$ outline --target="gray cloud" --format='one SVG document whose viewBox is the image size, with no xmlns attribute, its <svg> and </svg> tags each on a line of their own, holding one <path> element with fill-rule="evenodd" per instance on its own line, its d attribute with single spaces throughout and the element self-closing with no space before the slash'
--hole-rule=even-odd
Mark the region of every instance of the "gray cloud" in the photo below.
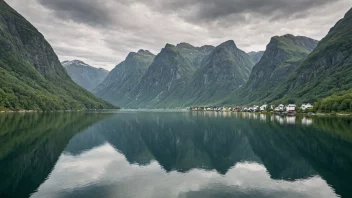
<svg viewBox="0 0 352 198">
<path fill-rule="evenodd" d="M 85 23 L 91 25 L 107 25 L 113 22 L 113 16 L 108 12 L 109 8 L 107 1 L 83 0 L 37 0 L 40 4 L 49 9 L 53 10 L 55 15 L 65 20 L 72 20 L 79 23 Z"/>
<path fill-rule="evenodd" d="M 156 54 L 167 43 L 176 44 L 182 42 L 187 42 L 197 46 L 208 44 L 217 45 L 227 40 L 235 40 L 237 46 L 246 51 L 253 51 L 264 50 L 271 37 L 288 33 L 306 36 L 319 40 L 325 36 L 329 30 L 347 11 L 352 5 L 351 0 L 265 0 L 136 0 L 28 0 L 25 5 L 22 0 L 12 0 L 7 2 L 37 27 L 51 44 L 61 60 L 72 59 L 80 59 L 94 66 L 111 69 L 126 57 L 129 52 L 141 49 L 147 49 Z"/>
<path fill-rule="evenodd" d="M 217 1 L 209 0 L 190 0 L 192 1 L 183 0 L 184 2 L 178 4 L 183 5 L 190 6 L 194 8 L 194 12 L 186 12 L 186 18 L 196 21 L 220 20 L 227 17 L 232 16 L 236 16 L 246 14 L 256 14 L 260 15 L 269 19 L 285 19 L 293 17 L 298 16 L 299 13 L 303 13 L 311 9 L 315 9 L 333 2 L 330 0 L 266 0 L 265 1 L 261 0 L 221 0 Z M 172 9 L 175 4 L 180 1 L 173 0 L 172 3 L 166 4 L 166 8 Z M 187 7 L 181 7 L 179 8 L 185 10 Z"/>
<path fill-rule="evenodd" d="M 238 20 L 246 20 L 240 15 L 249 14 L 255 14 L 267 17 L 267 19 L 284 19 L 305 16 L 304 12 L 321 7 L 327 4 L 332 4 L 342 0 L 330 1 L 332 0 L 268 0 L 265 1 L 261 0 L 180 0 L 125 0 L 127 1 L 114 0 L 38 0 L 42 5 L 53 10 L 56 15 L 64 19 L 70 19 L 79 22 L 83 22 L 92 25 L 108 24 L 121 19 L 113 17 L 112 13 L 117 12 L 125 12 L 124 8 L 138 4 L 144 4 L 157 12 L 166 13 L 173 13 L 188 21 L 195 23 L 200 22 L 211 22 L 219 20 L 223 20 L 231 16 L 236 16 Z"/>
</svg>

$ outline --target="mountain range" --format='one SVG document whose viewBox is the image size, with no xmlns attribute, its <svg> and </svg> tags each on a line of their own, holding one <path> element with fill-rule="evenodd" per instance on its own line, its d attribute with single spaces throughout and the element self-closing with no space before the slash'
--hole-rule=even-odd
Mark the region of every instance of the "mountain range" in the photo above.
<svg viewBox="0 0 352 198">
<path fill-rule="evenodd" d="M 126 108 L 183 108 L 191 106 L 230 105 L 241 105 L 271 103 L 275 104 L 284 103 L 293 103 L 316 102 L 320 110 L 339 110 L 351 108 L 352 94 L 351 76 L 352 72 L 351 50 L 352 12 L 351 9 L 330 31 L 326 37 L 319 41 L 303 36 L 294 36 L 290 34 L 272 37 L 264 52 L 251 52 L 247 54 L 237 47 L 233 41 L 228 41 L 216 47 L 209 46 L 195 47 L 186 43 L 182 43 L 175 46 L 168 44 L 151 62 L 146 68 L 145 73 L 140 75 L 140 80 L 133 83 L 134 88 L 126 94 L 108 98 L 97 92 L 97 96 L 116 104 L 120 104 Z M 207 53 L 198 54 L 199 49 L 207 49 Z M 114 83 L 115 90 L 119 88 L 122 84 Z M 99 86 L 100 90 L 106 90 L 103 86 Z M 110 76 L 110 79 L 117 79 L 117 77 Z M 325 104 L 329 107 L 320 104 Z"/>
<path fill-rule="evenodd" d="M 167 44 L 158 54 L 154 54 L 147 50 L 141 50 L 129 53 L 125 60 L 117 65 L 111 72 L 101 69 L 97 69 L 79 60 L 60 62 L 54 51 L 41 33 L 24 18 L 1 0 L 0 5 L 0 110 L 20 110 L 24 109 L 45 110 L 56 110 L 110 108 L 117 108 L 111 104 L 120 105 L 125 108 L 183 108 L 193 106 L 204 106 L 227 105 L 234 106 L 256 104 L 267 104 L 316 102 L 316 107 L 322 111 L 344 111 L 352 108 L 352 36 L 352 10 L 348 11 L 344 17 L 331 29 L 326 37 L 319 41 L 303 36 L 284 35 L 272 37 L 265 51 L 244 53 L 231 39 L 217 46 L 206 45 L 199 48 L 187 43 L 182 43 L 175 45 Z"/>
</svg>

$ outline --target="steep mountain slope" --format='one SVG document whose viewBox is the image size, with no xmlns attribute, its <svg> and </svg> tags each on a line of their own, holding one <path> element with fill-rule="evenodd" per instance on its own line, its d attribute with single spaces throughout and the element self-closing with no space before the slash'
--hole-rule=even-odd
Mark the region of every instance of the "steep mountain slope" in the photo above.
<svg viewBox="0 0 352 198">
<path fill-rule="evenodd" d="M 181 43 L 176 46 L 176 47 L 184 57 L 190 61 L 195 68 L 195 69 L 199 69 L 202 65 L 201 64 L 204 58 L 210 54 L 215 48 L 214 46 L 207 45 L 200 47 L 195 47 L 187 43 Z"/>
<path fill-rule="evenodd" d="M 248 54 L 251 58 L 254 63 L 257 64 L 260 60 L 262 57 L 264 53 L 264 51 L 261 51 L 257 52 L 249 52 Z"/>
<path fill-rule="evenodd" d="M 252 68 L 254 64 L 249 55 L 236 47 L 234 41 L 228 41 L 216 47 L 212 53 L 203 60 L 202 64 L 203 66 L 197 71 L 184 91 L 180 105 L 184 106 L 206 104 L 210 104 L 229 95 L 228 94 L 244 85 L 248 79 Z"/>
<path fill-rule="evenodd" d="M 166 106 L 156 106 L 165 99 L 171 94 L 176 94 L 180 92 L 186 85 L 194 74 L 195 69 L 190 61 L 182 55 L 180 51 L 175 45 L 167 44 L 155 58 L 153 62 L 148 69 L 138 85 L 129 95 L 129 97 L 134 99 L 126 107 L 141 108 L 168 107 L 172 102 L 170 99 Z"/>
<path fill-rule="evenodd" d="M 50 45 L 45 39 L 42 34 L 19 14 L 3 1 L 0 1 L 0 109 L 10 110 L 29 109 L 54 110 L 91 108 L 114 108 L 113 106 L 102 100 L 96 98 L 90 93 L 79 86 L 72 81 L 62 66 Z"/>
<path fill-rule="evenodd" d="M 105 70 L 101 68 L 96 68 L 89 65 L 81 61 L 77 60 L 72 60 L 74 61 L 66 61 L 62 62 L 62 64 L 73 81 L 87 90 L 92 92 L 97 86 L 99 84 L 105 79 L 109 72 L 109 71 Z"/>
<path fill-rule="evenodd" d="M 106 78 L 94 91 L 96 95 L 111 102 L 119 105 L 124 106 L 134 99 L 134 95 L 129 94 L 138 84 L 148 68 L 154 60 L 155 55 L 146 50 L 140 50 L 136 53 L 132 52 L 127 56 L 126 60 L 121 63 L 114 68 L 109 74 Z"/>
<path fill-rule="evenodd" d="M 234 103 L 245 104 L 255 101 L 260 101 L 264 98 L 272 93 L 273 89 L 285 80 L 299 66 L 303 59 L 307 57 L 312 50 L 316 47 L 318 41 L 306 37 L 289 35 L 282 36 L 276 36 L 271 39 L 262 58 L 254 67 L 247 83 L 242 89 L 235 93 L 233 99 L 235 99 Z"/>
<path fill-rule="evenodd" d="M 345 17 L 338 22 L 329 32 L 325 38 L 321 40 L 316 48 L 304 61 L 291 77 L 276 90 L 273 94 L 269 96 L 267 100 L 275 101 L 282 102 L 280 101 L 303 102 L 313 102 L 319 99 L 333 94 L 337 92 L 347 90 L 352 88 L 352 9 L 346 13 Z"/>
</svg>

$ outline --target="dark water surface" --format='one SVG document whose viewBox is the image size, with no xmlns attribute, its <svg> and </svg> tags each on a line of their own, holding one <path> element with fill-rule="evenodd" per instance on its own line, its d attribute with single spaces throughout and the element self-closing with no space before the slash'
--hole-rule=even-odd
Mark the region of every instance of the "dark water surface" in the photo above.
<svg viewBox="0 0 352 198">
<path fill-rule="evenodd" d="M 24 197 L 41 198 L 74 198 L 78 197 L 91 198 L 222 198 L 255 198 L 260 197 L 291 198 L 318 197 L 316 198 L 352 197 L 352 119 L 331 117 L 285 117 L 239 113 L 193 112 L 120 112 L 105 113 L 56 113 L 0 114 L 0 198 L 20 198 Z"/>
</svg>

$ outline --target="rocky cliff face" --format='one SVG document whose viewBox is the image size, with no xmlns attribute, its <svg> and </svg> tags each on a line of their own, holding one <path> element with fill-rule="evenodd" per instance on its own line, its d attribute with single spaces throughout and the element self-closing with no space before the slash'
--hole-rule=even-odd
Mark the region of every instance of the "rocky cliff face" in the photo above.
<svg viewBox="0 0 352 198">
<path fill-rule="evenodd" d="M 139 50 L 137 53 L 133 52 L 129 54 L 125 60 L 114 68 L 109 74 L 106 78 L 94 91 L 97 96 L 119 105 L 124 106 L 131 102 L 131 101 L 135 99 L 135 95 L 130 92 L 136 88 L 140 82 L 142 77 L 145 73 L 153 61 L 156 56 L 150 52 L 146 50 Z"/>
<path fill-rule="evenodd" d="M 45 110 L 79 109 L 88 108 L 113 108 L 113 106 L 95 97 L 87 91 L 80 87 L 72 81 L 59 61 L 58 58 L 50 45 L 45 39 L 42 34 L 25 19 L 3 1 L 0 1 L 0 110 L 38 109 Z"/>
<path fill-rule="evenodd" d="M 254 67 L 247 83 L 243 88 L 234 94 L 235 102 L 236 104 L 239 100 L 241 104 L 246 104 L 255 101 L 260 101 L 267 96 L 272 93 L 275 88 L 294 72 L 294 71 L 316 46 L 318 41 L 306 37 L 289 35 L 282 36 L 276 36 L 271 39 L 262 58 Z"/>
<path fill-rule="evenodd" d="M 320 98 L 330 95 L 334 93 L 352 88 L 352 8 L 330 31 L 326 37 L 320 41 L 316 48 L 302 63 L 291 77 L 286 80 L 275 92 L 268 97 L 268 100 L 275 101 L 287 101 L 289 100 L 293 102 L 313 102 Z"/>
<path fill-rule="evenodd" d="M 228 94 L 244 85 L 248 79 L 249 75 L 254 64 L 249 56 L 244 52 L 236 47 L 234 41 L 228 41 L 216 47 L 212 53 L 203 60 L 202 64 L 203 66 L 196 72 L 191 81 L 186 88 L 182 96 L 182 105 L 188 105 L 211 104 L 228 95 Z"/>
<path fill-rule="evenodd" d="M 248 54 L 251 58 L 254 63 L 257 64 L 260 60 L 262 57 L 264 53 L 264 51 L 261 51 L 257 52 L 249 52 Z"/>
<path fill-rule="evenodd" d="M 93 67 L 81 61 L 77 60 L 72 60 L 74 61 L 66 61 L 62 62 L 62 64 L 65 68 L 71 79 L 79 85 L 91 92 L 105 79 L 109 72 L 109 71 L 105 70 L 105 69 Z"/>
<path fill-rule="evenodd" d="M 159 103 L 166 99 L 170 94 L 174 94 L 180 92 L 184 88 L 191 78 L 195 70 L 191 62 L 181 54 L 180 50 L 175 46 L 168 43 L 155 58 L 153 62 L 148 69 L 137 86 L 129 95 L 133 100 L 126 106 L 131 107 L 152 108 L 157 107 Z"/>
</svg>

